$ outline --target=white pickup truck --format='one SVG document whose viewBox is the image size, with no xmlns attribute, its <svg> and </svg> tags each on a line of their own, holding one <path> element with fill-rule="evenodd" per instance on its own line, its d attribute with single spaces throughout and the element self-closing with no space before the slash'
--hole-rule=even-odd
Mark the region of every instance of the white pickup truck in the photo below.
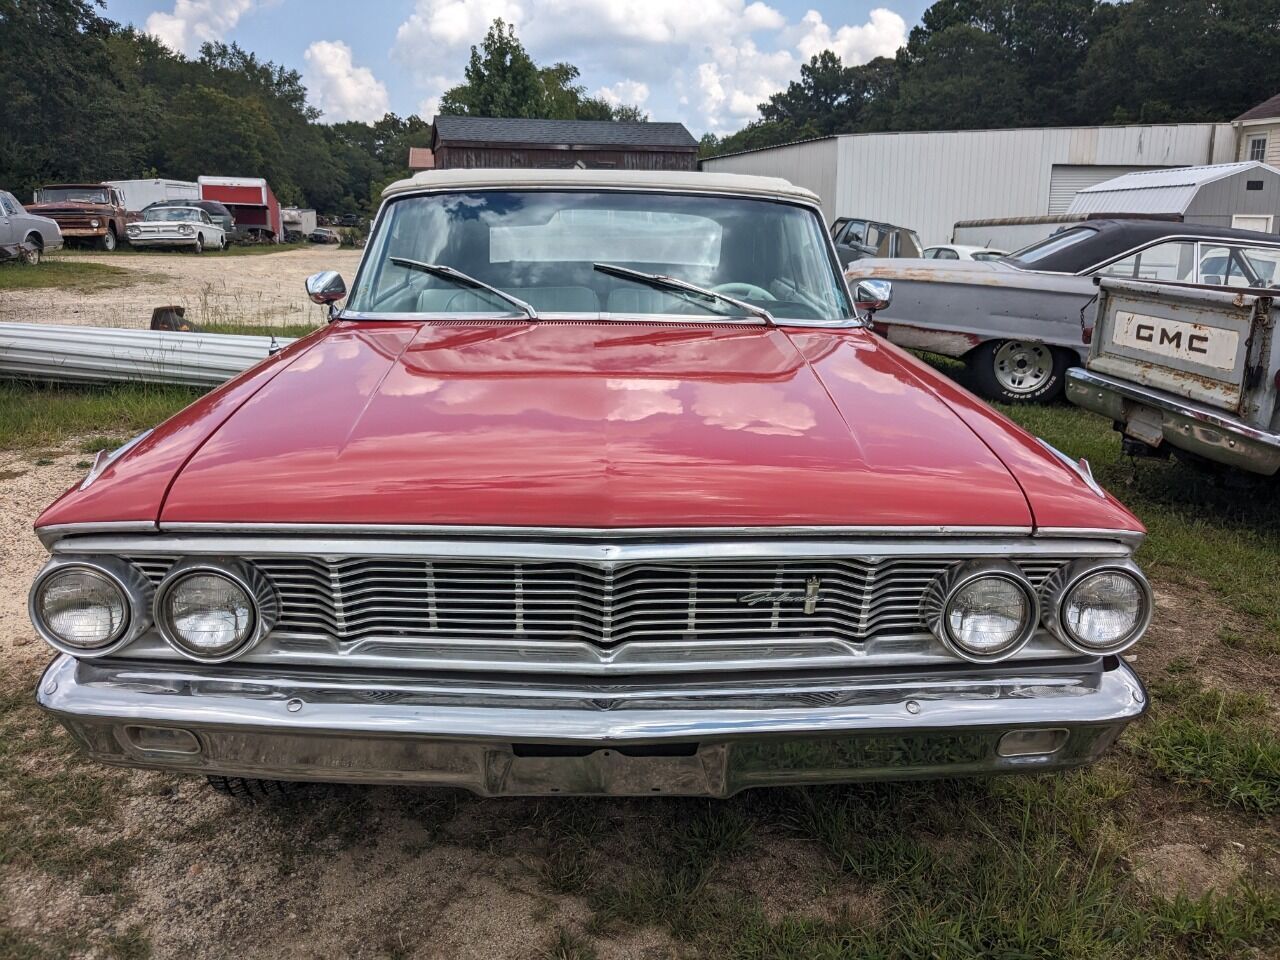
<svg viewBox="0 0 1280 960">
<path fill-rule="evenodd" d="M 1170 447 L 1259 474 L 1275 475 L 1280 467 L 1280 338 L 1276 334 L 1278 289 L 1177 286 L 1100 277 L 1090 354 L 1085 367 L 1068 370 L 1067 395 L 1071 402 L 1111 419 L 1131 452 L 1161 452 Z"/>
</svg>

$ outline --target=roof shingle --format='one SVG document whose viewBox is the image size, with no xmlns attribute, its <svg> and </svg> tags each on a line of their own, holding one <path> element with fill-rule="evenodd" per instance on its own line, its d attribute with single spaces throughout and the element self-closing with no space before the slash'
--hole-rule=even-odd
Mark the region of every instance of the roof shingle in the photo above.
<svg viewBox="0 0 1280 960">
<path fill-rule="evenodd" d="M 1235 118 L 1235 122 L 1276 118 L 1280 118 L 1280 93 L 1261 103 Z"/>
<path fill-rule="evenodd" d="M 697 148 L 697 141 L 682 123 L 674 122 L 633 122 L 497 118 L 441 115 L 435 118 L 435 143 L 449 142 L 533 144 L 623 147 L 631 146 L 644 147 Z"/>
</svg>

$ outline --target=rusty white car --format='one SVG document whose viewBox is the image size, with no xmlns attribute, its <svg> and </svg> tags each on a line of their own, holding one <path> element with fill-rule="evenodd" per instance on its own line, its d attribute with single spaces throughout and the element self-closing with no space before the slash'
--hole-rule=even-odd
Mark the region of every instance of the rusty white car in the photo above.
<svg viewBox="0 0 1280 960">
<path fill-rule="evenodd" d="M 1087 471 L 868 329 L 865 314 L 886 307 L 892 290 L 870 282 L 849 295 L 814 195 L 778 179 L 698 173 L 472 169 L 425 172 L 389 187 L 351 289 L 332 271 L 309 279 L 310 297 L 331 307 L 331 321 L 99 461 L 35 522 L 52 555 L 30 589 L 30 617 L 57 655 L 38 683 L 38 700 L 101 762 L 203 774 L 220 790 L 257 797 L 306 780 L 457 786 L 485 795 L 602 794 L 721 796 L 770 785 L 1064 769 L 1096 760 L 1147 704 L 1142 684 L 1120 654 L 1141 637 L 1152 616 L 1152 591 L 1131 557 L 1144 529 Z"/>
</svg>

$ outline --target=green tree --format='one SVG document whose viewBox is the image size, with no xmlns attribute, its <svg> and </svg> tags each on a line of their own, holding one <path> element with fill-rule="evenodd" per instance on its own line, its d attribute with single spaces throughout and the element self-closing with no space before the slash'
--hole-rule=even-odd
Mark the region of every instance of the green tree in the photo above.
<svg viewBox="0 0 1280 960">
<path fill-rule="evenodd" d="M 24 196 L 43 182 L 62 180 L 99 180 L 129 175 L 145 158 L 148 131 L 158 111 L 157 98 L 130 72 L 128 59 L 117 57 L 108 43 L 115 25 L 99 16 L 94 5 L 86 0 L 0 0 L 0 182 Z"/>
<path fill-rule="evenodd" d="M 516 35 L 514 27 L 499 18 L 491 24 L 481 45 L 472 47 L 463 83 L 450 89 L 441 97 L 441 114 L 493 117 L 599 120 L 644 120 L 648 117 L 635 105 L 612 106 L 602 98 L 589 96 L 579 80 L 580 72 L 576 66 L 563 61 L 541 68 L 531 58 Z"/>
</svg>

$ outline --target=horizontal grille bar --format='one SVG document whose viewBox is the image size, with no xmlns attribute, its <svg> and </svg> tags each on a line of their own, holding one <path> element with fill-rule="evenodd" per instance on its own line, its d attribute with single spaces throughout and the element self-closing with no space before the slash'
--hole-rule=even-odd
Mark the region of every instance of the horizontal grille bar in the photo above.
<svg viewBox="0 0 1280 960">
<path fill-rule="evenodd" d="M 860 643 L 874 637 L 923 631 L 921 600 L 930 583 L 957 560 L 950 557 L 870 560 L 854 558 L 661 562 L 500 561 L 364 556 L 324 557 L 247 556 L 273 583 L 281 601 L 277 632 L 330 637 L 342 644 L 377 639 L 399 640 L 464 639 L 584 641 L 606 648 L 628 641 L 709 641 L 761 637 L 788 640 L 822 637 Z M 1037 556 L 1019 564 L 1027 578 L 1037 587 L 1069 559 Z M 130 558 L 154 582 L 159 582 L 177 558 L 151 555 Z"/>
</svg>

